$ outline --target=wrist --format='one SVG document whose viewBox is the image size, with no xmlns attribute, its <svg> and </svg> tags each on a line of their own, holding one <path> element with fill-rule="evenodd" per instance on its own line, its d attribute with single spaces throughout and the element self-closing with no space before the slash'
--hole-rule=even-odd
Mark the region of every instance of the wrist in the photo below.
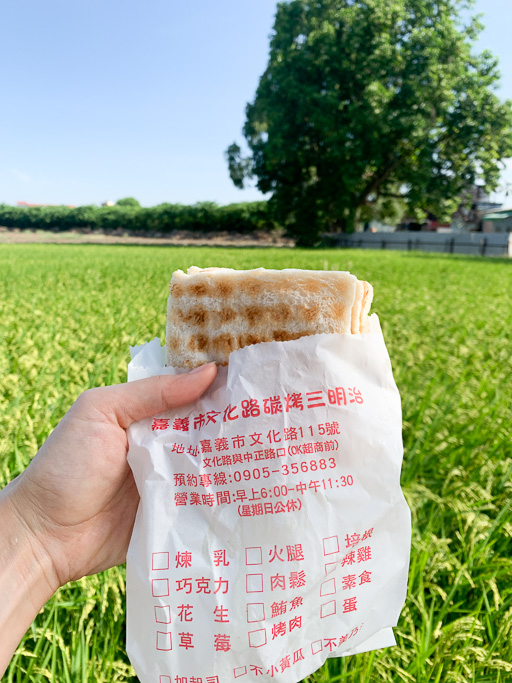
<svg viewBox="0 0 512 683">
<path fill-rule="evenodd" d="M 40 610 L 60 585 L 49 555 L 26 523 L 17 505 L 16 492 L 18 481 L 14 481 L 7 488 L 0 492 L 0 678 L 19 642 Z"/>
</svg>

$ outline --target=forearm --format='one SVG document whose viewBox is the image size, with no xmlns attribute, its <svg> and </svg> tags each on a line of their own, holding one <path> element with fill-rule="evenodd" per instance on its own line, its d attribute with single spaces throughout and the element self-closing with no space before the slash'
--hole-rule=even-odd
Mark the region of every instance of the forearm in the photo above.
<svg viewBox="0 0 512 683">
<path fill-rule="evenodd" d="M 51 596 L 57 587 L 51 561 L 25 524 L 22 517 L 16 507 L 15 498 L 16 483 L 14 482 L 0 493 L 0 677 L 4 673 L 15 650 L 27 630 L 40 610 Z"/>
</svg>

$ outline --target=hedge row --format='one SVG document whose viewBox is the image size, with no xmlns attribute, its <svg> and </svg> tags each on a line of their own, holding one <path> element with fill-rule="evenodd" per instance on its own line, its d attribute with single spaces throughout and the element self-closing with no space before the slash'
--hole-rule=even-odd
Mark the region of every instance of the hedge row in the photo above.
<svg viewBox="0 0 512 683">
<path fill-rule="evenodd" d="M 130 231 L 154 233 L 168 233 L 174 230 L 207 231 L 224 231 L 246 233 L 258 230 L 273 231 L 277 226 L 268 213 L 266 201 L 219 206 L 213 202 L 199 203 L 194 205 L 164 204 L 149 208 L 143 208 L 123 206 L 100 207 L 92 205 L 73 208 L 62 206 L 34 207 L 25 208 L 6 205 L 0 205 L 0 226 L 31 230 L 41 230 L 63 231 L 73 229 L 88 229 L 100 231 L 109 231 L 119 229 Z"/>
</svg>

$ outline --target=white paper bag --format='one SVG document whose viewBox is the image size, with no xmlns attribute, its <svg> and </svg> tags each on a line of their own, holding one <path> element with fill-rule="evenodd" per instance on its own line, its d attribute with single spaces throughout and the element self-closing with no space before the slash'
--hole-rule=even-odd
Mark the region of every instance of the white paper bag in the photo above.
<svg viewBox="0 0 512 683">
<path fill-rule="evenodd" d="M 287 342 L 261 343 L 232 352 L 228 367 L 220 368 L 214 384 L 197 403 L 133 424 L 129 430 L 129 460 L 141 498 L 127 560 L 127 651 L 141 683 L 248 683 L 254 680 L 296 683 L 319 668 L 328 657 L 344 656 L 395 644 L 393 631 L 405 599 L 410 548 L 410 513 L 399 485 L 402 451 L 400 400 L 377 317 L 371 316 L 372 333 L 361 335 L 322 334 Z M 128 380 L 177 372 L 165 367 L 159 339 L 134 350 Z"/>
</svg>

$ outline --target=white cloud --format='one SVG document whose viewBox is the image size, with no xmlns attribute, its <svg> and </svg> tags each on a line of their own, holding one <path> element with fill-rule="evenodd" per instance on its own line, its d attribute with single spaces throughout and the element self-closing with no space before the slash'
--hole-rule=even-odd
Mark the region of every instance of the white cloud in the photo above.
<svg viewBox="0 0 512 683">
<path fill-rule="evenodd" d="M 26 184 L 31 182 L 31 177 L 27 174 L 23 172 L 16 169 L 11 169 L 10 171 L 13 176 L 19 181 Z"/>
</svg>

